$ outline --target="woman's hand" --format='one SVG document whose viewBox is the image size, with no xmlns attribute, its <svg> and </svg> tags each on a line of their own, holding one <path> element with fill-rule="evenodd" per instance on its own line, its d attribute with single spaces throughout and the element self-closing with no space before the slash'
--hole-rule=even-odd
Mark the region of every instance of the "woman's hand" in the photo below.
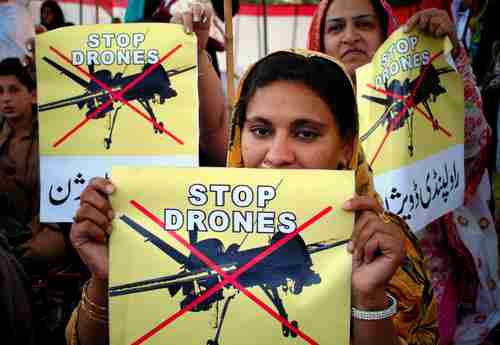
<svg viewBox="0 0 500 345">
<path fill-rule="evenodd" d="M 353 306 L 363 310 L 382 309 L 386 308 L 386 287 L 405 256 L 404 241 L 403 234 L 400 226 L 380 216 L 384 210 L 375 198 L 367 196 L 355 196 L 344 204 L 344 210 L 356 211 L 356 219 L 351 242 L 348 246 L 348 250 L 353 254 L 352 279 L 352 292 Z"/>
<path fill-rule="evenodd" d="M 185 32 L 189 34 L 194 32 L 197 36 L 198 48 L 198 53 L 202 52 L 206 48 L 209 36 L 209 32 L 213 13 L 213 9 L 210 1 L 198 1 L 193 1 L 188 4 L 188 8 L 174 13 L 171 22 L 183 25 Z"/>
<path fill-rule="evenodd" d="M 459 41 L 456 32 L 455 25 L 445 10 L 433 8 L 422 10 L 414 14 L 406 23 L 404 31 L 409 32 L 415 27 L 421 31 L 436 37 L 441 37 L 448 36 L 453 45 L 454 51 L 457 51 L 459 47 Z"/>
<path fill-rule="evenodd" d="M 89 269 L 94 279 L 107 280 L 108 276 L 108 238 L 112 230 L 111 224 L 114 217 L 114 213 L 108 198 L 114 191 L 114 186 L 110 181 L 103 178 L 93 178 L 81 194 L 80 207 L 76 213 L 70 235 L 71 242 L 74 247 L 83 261 Z"/>
</svg>

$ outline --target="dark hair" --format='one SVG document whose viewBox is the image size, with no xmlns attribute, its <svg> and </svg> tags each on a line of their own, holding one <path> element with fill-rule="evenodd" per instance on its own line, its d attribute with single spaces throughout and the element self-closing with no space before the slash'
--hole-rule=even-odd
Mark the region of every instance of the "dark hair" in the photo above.
<svg viewBox="0 0 500 345">
<path fill-rule="evenodd" d="M 376 14 L 379 19 L 381 27 L 382 27 L 384 34 L 384 38 L 388 38 L 388 20 L 389 20 L 387 11 L 386 10 L 381 3 L 380 0 L 370 0 L 371 3 L 374 8 Z"/>
<path fill-rule="evenodd" d="M 55 29 L 60 27 L 65 26 L 65 18 L 61 8 L 56 1 L 52 0 L 47 0 L 42 3 L 40 10 L 41 24 L 43 25 L 49 30 Z M 47 8 L 51 11 L 54 16 L 54 19 L 52 23 L 47 23 L 43 21 L 43 17 L 42 13 L 45 8 Z"/>
<path fill-rule="evenodd" d="M 301 83 L 308 87 L 327 104 L 334 117 L 341 136 L 344 141 L 350 140 L 356 136 L 358 131 L 358 119 L 355 96 L 350 80 L 340 66 L 328 59 L 317 56 L 307 57 L 289 52 L 279 52 L 266 57 L 254 66 L 244 82 L 239 100 L 235 107 L 235 115 L 240 127 L 244 123 L 246 115 L 246 109 L 249 101 L 258 89 L 265 87 L 276 81 L 292 81 Z"/>
<path fill-rule="evenodd" d="M 22 65 L 21 61 L 17 58 L 6 58 L 0 62 L 0 76 L 15 76 L 22 85 L 26 86 L 29 91 L 34 90 L 36 86 L 35 83 L 27 69 Z"/>
</svg>

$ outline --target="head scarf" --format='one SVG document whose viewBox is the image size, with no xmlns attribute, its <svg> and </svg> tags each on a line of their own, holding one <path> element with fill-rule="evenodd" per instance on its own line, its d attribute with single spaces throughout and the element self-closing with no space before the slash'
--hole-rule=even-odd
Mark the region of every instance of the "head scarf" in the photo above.
<svg viewBox="0 0 500 345">
<path fill-rule="evenodd" d="M 376 197 L 371 171 L 362 151 L 358 136 L 356 136 L 353 143 L 353 154 L 346 168 L 356 171 L 356 193 L 360 195 L 370 195 Z M 244 167 L 242 158 L 241 147 L 241 132 L 243 123 L 240 123 L 239 117 L 233 114 L 231 133 L 227 163 L 228 167 Z M 320 57 L 330 61 L 338 65 L 342 70 L 353 88 L 354 94 L 354 86 L 344 66 L 339 62 L 328 55 L 317 52 L 306 50 L 294 49 L 296 50 L 287 50 L 273 53 L 262 59 L 248 69 L 242 78 L 239 85 L 235 99 L 235 104 L 239 101 L 243 87 L 250 73 L 258 63 L 268 57 L 281 52 L 287 52 L 308 57 Z"/>
<path fill-rule="evenodd" d="M 319 4 L 314 14 L 309 28 L 308 39 L 308 49 L 321 52 L 325 52 L 323 41 L 324 24 L 326 15 L 330 5 L 334 0 L 322 0 Z M 383 28 L 388 36 L 399 27 L 399 23 L 397 21 L 389 4 L 384 0 L 369 0 L 372 1 L 379 1 L 385 11 L 387 18 L 387 27 Z"/>
<path fill-rule="evenodd" d="M 406 237 L 405 245 L 407 256 L 403 264 L 404 268 L 399 268 L 389 284 L 388 290 L 398 300 L 399 310 L 394 319 L 398 335 L 409 344 L 424 345 L 437 343 L 436 302 L 434 298 L 428 274 L 423 263 L 423 259 L 416 243 L 416 239 L 403 221 L 396 221 L 401 227 Z M 372 173 L 370 168 L 364 157 L 358 137 L 353 142 L 353 154 L 347 168 L 355 171 L 355 177 L 356 191 L 358 195 L 367 195 L 375 197 L 380 200 L 374 189 Z M 241 130 L 243 125 L 239 116 L 233 114 L 231 138 L 228 155 L 228 167 L 243 167 L 241 148 Z M 341 63 L 329 56 L 318 52 L 303 50 L 290 50 L 290 52 L 307 57 L 320 57 L 328 60 L 340 66 L 345 75 L 353 85 L 348 73 Z M 244 83 L 255 66 L 255 64 L 247 70 L 240 83 L 236 98 L 236 103 L 240 98 Z"/>
</svg>

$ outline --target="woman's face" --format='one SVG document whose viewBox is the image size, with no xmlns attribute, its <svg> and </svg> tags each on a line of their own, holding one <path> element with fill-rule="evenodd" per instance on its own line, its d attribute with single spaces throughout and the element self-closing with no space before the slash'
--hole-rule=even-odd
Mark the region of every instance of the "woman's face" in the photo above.
<svg viewBox="0 0 500 345">
<path fill-rule="evenodd" d="M 343 62 L 347 68 L 351 76 L 355 76 L 355 69 L 370 62 L 375 52 L 384 40 L 384 34 L 378 17 L 370 0 L 333 0 L 328 9 L 325 17 L 324 30 L 324 45 L 326 54 L 336 58 Z"/>
<path fill-rule="evenodd" d="M 301 169 L 337 169 L 341 161 L 345 166 L 351 156 L 352 149 L 350 145 L 345 145 L 334 120 L 334 115 L 326 103 L 309 88 L 300 82 L 282 81 L 277 81 L 257 90 L 247 105 L 246 118 L 242 132 L 242 154 L 244 166 L 248 168 L 278 168 Z"/>
</svg>

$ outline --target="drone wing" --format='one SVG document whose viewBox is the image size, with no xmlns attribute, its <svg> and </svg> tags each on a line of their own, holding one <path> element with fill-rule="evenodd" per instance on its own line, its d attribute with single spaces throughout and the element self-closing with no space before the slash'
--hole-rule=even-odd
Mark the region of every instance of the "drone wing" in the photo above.
<svg viewBox="0 0 500 345">
<path fill-rule="evenodd" d="M 367 130 L 364 134 L 360 136 L 360 140 L 363 141 L 365 141 L 381 124 L 387 120 L 390 114 L 390 108 L 391 107 L 387 108 L 379 119 L 375 122 L 371 128 Z"/>
<path fill-rule="evenodd" d="M 46 111 L 63 107 L 74 105 L 78 105 L 83 104 L 88 101 L 94 99 L 101 97 L 107 94 L 106 90 L 96 93 L 85 93 L 81 95 L 60 100 L 51 102 L 38 106 L 38 112 Z"/>
<path fill-rule="evenodd" d="M 370 101 L 387 107 L 391 105 L 393 101 L 387 98 L 383 98 L 372 96 L 366 95 L 362 95 L 362 97 Z"/>
<path fill-rule="evenodd" d="M 81 78 L 63 67 L 50 59 L 46 57 L 43 57 L 44 62 L 45 61 L 50 65 L 68 77 L 72 80 L 86 89 L 88 89 L 90 84 L 90 83 Z"/>
<path fill-rule="evenodd" d="M 194 66 L 188 66 L 175 69 L 171 69 L 167 71 L 166 72 L 168 76 L 168 77 L 172 77 L 179 74 L 186 72 L 195 68 L 196 68 L 196 65 L 192 65 Z"/>
<path fill-rule="evenodd" d="M 321 241 L 313 243 L 306 245 L 307 253 L 312 254 L 319 252 L 339 246 L 347 243 L 351 240 L 350 239 L 340 240 L 338 241 L 334 239 L 328 239 L 330 240 Z"/>
<path fill-rule="evenodd" d="M 172 275 L 146 280 L 126 284 L 118 285 L 109 288 L 109 296 L 113 297 L 149 291 L 168 288 L 172 296 L 181 288 L 183 284 L 204 281 L 212 278 L 219 277 L 219 274 L 208 269 L 201 269 L 189 272 L 185 271 Z M 234 272 L 235 268 L 231 268 L 226 271 L 228 273 Z"/>
<path fill-rule="evenodd" d="M 151 242 L 155 246 L 166 254 L 178 263 L 182 265 L 187 266 L 190 262 L 189 258 L 177 250 L 149 231 L 126 215 L 125 214 L 118 218 L 128 225 L 128 226 L 141 235 L 146 239 L 146 242 Z"/>
</svg>

